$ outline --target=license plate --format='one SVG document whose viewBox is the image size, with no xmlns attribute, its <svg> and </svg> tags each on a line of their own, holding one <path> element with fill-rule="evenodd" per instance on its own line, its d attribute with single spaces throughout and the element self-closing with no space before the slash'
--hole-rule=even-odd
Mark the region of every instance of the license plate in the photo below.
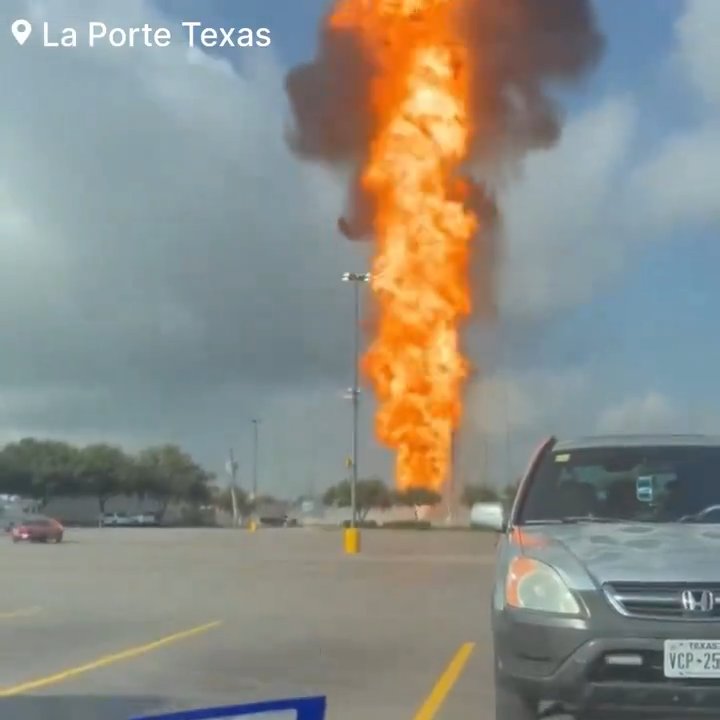
<svg viewBox="0 0 720 720">
<path fill-rule="evenodd" d="M 664 675 L 668 678 L 720 678 L 720 640 L 666 640 L 664 644 Z"/>
</svg>

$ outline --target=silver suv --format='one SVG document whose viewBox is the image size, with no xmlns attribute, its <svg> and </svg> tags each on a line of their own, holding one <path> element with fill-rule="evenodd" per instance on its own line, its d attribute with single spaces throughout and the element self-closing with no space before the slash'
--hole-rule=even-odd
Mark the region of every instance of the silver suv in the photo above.
<svg viewBox="0 0 720 720">
<path fill-rule="evenodd" d="M 610 718 L 632 717 L 685 719 L 697 716 L 720 718 L 720 437 L 670 436 L 595 437 L 574 442 L 545 441 L 534 457 L 508 513 L 501 504 L 481 504 L 473 509 L 474 522 L 501 532 L 492 605 L 495 664 L 496 720 L 526 720 L 557 715 Z"/>
</svg>

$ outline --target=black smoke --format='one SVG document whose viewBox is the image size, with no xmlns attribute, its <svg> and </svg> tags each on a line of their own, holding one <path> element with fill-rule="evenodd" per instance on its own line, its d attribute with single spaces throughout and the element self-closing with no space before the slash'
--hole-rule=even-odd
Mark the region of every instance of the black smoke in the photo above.
<svg viewBox="0 0 720 720">
<path fill-rule="evenodd" d="M 560 138 L 563 116 L 552 94 L 553 88 L 581 80 L 600 58 L 604 45 L 590 0 L 453 0 L 459 35 L 470 52 L 472 143 L 468 166 L 501 170 L 509 163 L 516 162 L 531 150 L 550 147 Z M 294 118 L 294 127 L 288 134 L 289 145 L 301 158 L 347 168 L 353 177 L 348 189 L 347 208 L 339 223 L 341 232 L 352 240 L 368 237 L 372 232 L 373 202 L 361 188 L 358 179 L 370 145 L 372 126 L 369 87 L 377 67 L 353 31 L 329 29 L 325 22 L 320 35 L 318 51 L 314 60 L 290 70 L 286 80 L 286 88 Z M 485 212 L 481 229 L 493 235 L 500 218 L 489 185 L 474 182 L 467 203 L 469 208 Z M 480 251 L 483 273 L 489 272 L 486 265 L 498 256 L 494 241 L 488 236 L 485 249 Z"/>
</svg>

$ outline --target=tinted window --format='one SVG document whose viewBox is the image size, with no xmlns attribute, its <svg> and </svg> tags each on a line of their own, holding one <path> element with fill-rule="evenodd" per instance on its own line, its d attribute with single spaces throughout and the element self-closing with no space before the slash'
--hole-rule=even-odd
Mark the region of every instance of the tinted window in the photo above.
<svg viewBox="0 0 720 720">
<path fill-rule="evenodd" d="M 588 516 L 624 520 L 658 522 L 689 521 L 711 523 L 720 523 L 720 447 L 667 446 L 663 447 L 627 447 L 584 449 L 567 452 L 551 452 L 544 458 L 532 479 L 518 516 L 518 523 Z"/>
</svg>

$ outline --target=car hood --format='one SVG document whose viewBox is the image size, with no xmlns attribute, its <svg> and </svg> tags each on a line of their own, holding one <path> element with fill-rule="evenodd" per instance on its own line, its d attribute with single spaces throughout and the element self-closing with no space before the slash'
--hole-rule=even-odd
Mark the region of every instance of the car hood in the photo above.
<svg viewBox="0 0 720 720">
<path fill-rule="evenodd" d="M 599 584 L 607 582 L 701 582 L 716 576 L 720 551 L 720 527 L 715 525 L 677 524 L 602 524 L 583 523 L 572 525 L 522 527 L 521 542 L 525 552 L 558 568 L 565 575 L 576 576 L 584 570 Z"/>
</svg>

